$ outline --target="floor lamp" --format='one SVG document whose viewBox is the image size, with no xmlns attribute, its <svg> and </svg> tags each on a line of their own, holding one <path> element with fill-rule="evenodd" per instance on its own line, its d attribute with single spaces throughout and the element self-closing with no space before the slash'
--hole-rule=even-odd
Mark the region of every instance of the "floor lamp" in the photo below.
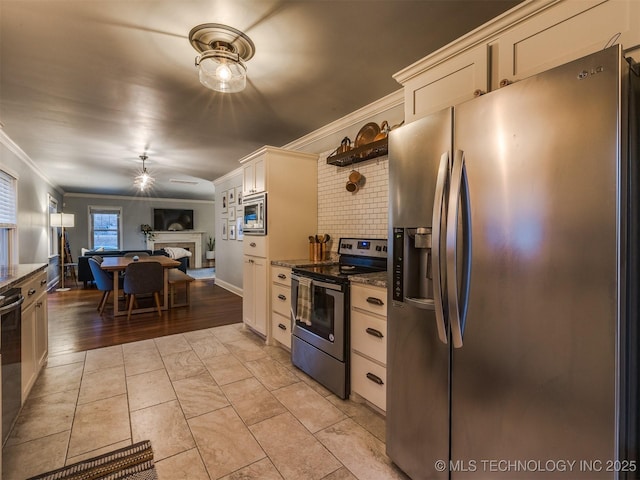
<svg viewBox="0 0 640 480">
<path fill-rule="evenodd" d="M 55 290 L 58 291 L 67 291 L 71 288 L 64 288 L 64 278 L 65 274 L 64 267 L 64 231 L 65 227 L 74 227 L 75 218 L 74 214 L 56 213 L 50 213 L 50 223 L 51 227 L 60 227 L 61 229 L 60 253 L 61 265 L 61 287 Z"/>
</svg>

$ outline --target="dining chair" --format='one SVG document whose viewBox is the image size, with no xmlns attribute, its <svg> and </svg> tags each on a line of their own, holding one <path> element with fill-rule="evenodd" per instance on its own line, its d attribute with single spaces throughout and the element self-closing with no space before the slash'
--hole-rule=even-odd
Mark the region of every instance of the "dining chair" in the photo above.
<svg viewBox="0 0 640 480">
<path fill-rule="evenodd" d="M 88 261 L 95 281 L 96 287 L 101 291 L 103 291 L 103 295 L 98 306 L 98 309 L 101 315 L 107 302 L 109 296 L 113 289 L 113 276 L 108 272 L 107 272 L 100 267 L 100 262 L 91 256 Z M 113 300 L 117 302 L 117 299 Z"/>
<path fill-rule="evenodd" d="M 133 306 L 136 301 L 136 295 L 153 294 L 157 310 L 160 317 L 162 316 L 160 301 L 159 292 L 162 291 L 164 282 L 163 277 L 163 267 L 159 262 L 153 261 L 146 261 L 142 262 L 133 262 L 128 265 L 125 270 L 123 290 L 125 294 L 128 295 L 128 309 L 127 320 L 129 320 L 133 309 Z"/>
</svg>

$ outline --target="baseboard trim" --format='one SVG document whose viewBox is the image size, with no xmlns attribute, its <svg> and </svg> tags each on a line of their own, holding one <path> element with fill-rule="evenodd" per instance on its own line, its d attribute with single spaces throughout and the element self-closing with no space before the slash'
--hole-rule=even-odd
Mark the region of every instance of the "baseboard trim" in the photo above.
<svg viewBox="0 0 640 480">
<path fill-rule="evenodd" d="M 219 286 L 241 297 L 243 296 L 243 290 L 234 285 L 228 283 L 216 277 L 215 281 L 215 285 Z"/>
</svg>

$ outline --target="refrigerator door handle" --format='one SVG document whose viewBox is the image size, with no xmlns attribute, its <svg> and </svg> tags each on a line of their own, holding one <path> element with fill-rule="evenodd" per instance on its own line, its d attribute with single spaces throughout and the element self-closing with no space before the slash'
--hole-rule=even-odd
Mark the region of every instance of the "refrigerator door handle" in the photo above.
<svg viewBox="0 0 640 480">
<path fill-rule="evenodd" d="M 454 158 L 451 177 L 451 186 L 448 204 L 446 231 L 446 263 L 447 267 L 446 276 L 448 303 L 448 309 L 452 341 L 454 348 L 459 348 L 463 346 L 463 337 L 467 308 L 469 288 L 471 248 L 471 230 L 469 196 L 464 152 L 458 149 L 454 154 Z M 458 274 L 458 222 L 460 213 L 462 217 L 462 243 L 463 247 L 462 270 L 461 275 Z M 460 289 L 458 284 L 460 279 Z"/>
<path fill-rule="evenodd" d="M 441 342 L 447 345 L 448 341 L 448 335 L 446 326 L 444 313 L 443 290 L 444 281 L 443 274 L 441 267 L 441 244 L 441 227 L 443 215 L 446 217 L 445 190 L 449 179 L 449 152 L 445 152 L 441 156 L 436 185 L 432 221 L 432 263 L 434 300 L 433 301 L 434 305 L 438 335 Z"/>
</svg>

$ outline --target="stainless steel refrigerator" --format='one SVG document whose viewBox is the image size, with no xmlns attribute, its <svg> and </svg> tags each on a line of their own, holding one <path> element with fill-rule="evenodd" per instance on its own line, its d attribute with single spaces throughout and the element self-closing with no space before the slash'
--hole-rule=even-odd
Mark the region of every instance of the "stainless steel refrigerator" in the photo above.
<svg viewBox="0 0 640 480">
<path fill-rule="evenodd" d="M 618 45 L 393 130 L 389 139 L 390 200 L 387 395 L 387 453 L 412 479 L 639 478 L 638 451 L 638 222 L 638 79 Z"/>
</svg>

